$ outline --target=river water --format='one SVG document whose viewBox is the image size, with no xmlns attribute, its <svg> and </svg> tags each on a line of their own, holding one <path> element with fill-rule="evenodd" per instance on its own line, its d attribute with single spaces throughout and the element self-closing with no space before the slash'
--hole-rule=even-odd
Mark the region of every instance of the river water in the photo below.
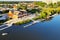
<svg viewBox="0 0 60 40">
<path fill-rule="evenodd" d="M 14 25 L 9 28 L 2 31 L 0 31 L 0 40 L 60 40 L 60 15 L 53 17 L 51 20 L 40 22 L 25 28 L 23 26 L 27 24 L 21 25 L 17 25 L 19 26 L 15 25 Z M 1 34 L 4 33 L 9 33 L 7 35 L 3 36 Z"/>
</svg>

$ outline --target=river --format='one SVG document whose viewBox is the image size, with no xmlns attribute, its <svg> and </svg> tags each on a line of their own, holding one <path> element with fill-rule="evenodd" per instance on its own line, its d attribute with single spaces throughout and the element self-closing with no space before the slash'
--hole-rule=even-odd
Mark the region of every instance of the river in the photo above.
<svg viewBox="0 0 60 40">
<path fill-rule="evenodd" d="M 23 26 L 27 24 L 21 25 L 17 25 L 19 26 L 15 25 L 14 25 L 7 29 L 0 31 L 0 39 L 3 40 L 60 40 L 60 15 L 53 17 L 51 20 L 47 21 L 40 22 L 25 28 Z M 9 33 L 7 35 L 3 36 L 1 34 L 4 33 Z"/>
</svg>

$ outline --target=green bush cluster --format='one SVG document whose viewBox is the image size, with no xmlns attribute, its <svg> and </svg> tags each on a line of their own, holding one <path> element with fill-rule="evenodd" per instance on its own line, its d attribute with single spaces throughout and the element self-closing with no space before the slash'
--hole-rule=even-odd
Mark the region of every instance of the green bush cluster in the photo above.
<svg viewBox="0 0 60 40">
<path fill-rule="evenodd" d="M 19 25 L 24 24 L 25 24 L 29 22 L 31 22 L 31 20 L 27 19 L 29 20 L 21 21 L 13 24 Z"/>
</svg>

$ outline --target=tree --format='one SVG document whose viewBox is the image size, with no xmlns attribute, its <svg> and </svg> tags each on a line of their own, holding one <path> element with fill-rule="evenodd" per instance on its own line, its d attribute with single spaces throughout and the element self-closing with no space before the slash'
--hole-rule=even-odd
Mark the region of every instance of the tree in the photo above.
<svg viewBox="0 0 60 40">
<path fill-rule="evenodd" d="M 43 7 L 44 7 L 48 4 L 46 3 L 41 1 L 39 2 L 34 2 L 36 6 L 37 5 Z"/>
<path fill-rule="evenodd" d="M 47 14 L 46 16 L 46 13 L 42 12 L 40 14 L 40 18 L 43 18 L 41 19 L 46 18 Z"/>
<path fill-rule="evenodd" d="M 57 5 L 60 6 L 60 1 L 59 2 L 58 0 Z"/>
<path fill-rule="evenodd" d="M 49 7 L 53 7 L 53 3 L 49 3 L 48 6 Z"/>
<path fill-rule="evenodd" d="M 55 4 L 54 2 L 53 6 L 54 8 L 58 7 L 56 2 Z"/>
<path fill-rule="evenodd" d="M 18 7 L 18 9 L 22 9 L 26 10 L 27 8 L 27 4 L 23 5 L 25 4 L 18 3 L 17 9 Z"/>
</svg>

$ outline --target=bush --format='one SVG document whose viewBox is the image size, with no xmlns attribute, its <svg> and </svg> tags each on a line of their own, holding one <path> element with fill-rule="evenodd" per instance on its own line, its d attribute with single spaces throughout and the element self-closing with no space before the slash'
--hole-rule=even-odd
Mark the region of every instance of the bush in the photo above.
<svg viewBox="0 0 60 40">
<path fill-rule="evenodd" d="M 4 10 L 3 13 L 8 13 L 10 11 L 8 10 Z"/>
<path fill-rule="evenodd" d="M 28 19 L 29 20 L 21 21 L 14 24 L 17 25 L 25 24 L 32 21 Z"/>
</svg>

